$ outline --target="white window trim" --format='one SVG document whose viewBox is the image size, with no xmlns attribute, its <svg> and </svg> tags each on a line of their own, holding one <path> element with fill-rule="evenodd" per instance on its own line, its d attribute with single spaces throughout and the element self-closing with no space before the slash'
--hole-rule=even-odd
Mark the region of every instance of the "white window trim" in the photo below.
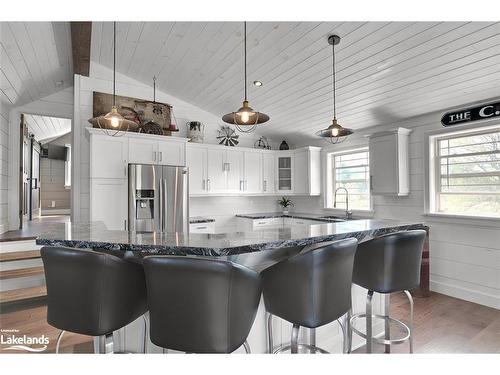
<svg viewBox="0 0 500 375">
<path fill-rule="evenodd" d="M 345 209 L 338 208 L 334 208 L 328 205 L 331 200 L 330 198 L 334 193 L 333 186 L 329 182 L 333 180 L 332 169 L 333 157 L 339 155 L 365 151 L 369 152 L 369 148 L 367 146 L 347 148 L 341 150 L 335 151 L 325 151 L 325 172 L 324 189 L 323 210 L 327 210 L 331 212 L 340 213 L 345 213 Z M 370 208 L 365 210 L 358 209 L 354 209 L 350 210 L 357 216 L 372 217 L 374 213 L 373 208 L 373 198 L 370 191 L 369 196 Z"/>
<path fill-rule="evenodd" d="M 439 130 L 426 133 L 424 138 L 425 148 L 424 160 L 425 170 L 424 169 L 425 185 L 424 196 L 425 208 L 424 215 L 430 217 L 439 217 L 451 219 L 478 220 L 483 220 L 498 221 L 500 218 L 496 216 L 472 215 L 468 214 L 448 213 L 438 212 L 436 209 L 436 181 L 438 177 L 435 159 L 437 140 L 443 137 L 448 137 L 473 132 L 478 134 L 496 129 L 500 129 L 500 122 L 497 121 L 480 127 L 476 124 L 472 124 L 448 128 L 444 128 Z"/>
</svg>

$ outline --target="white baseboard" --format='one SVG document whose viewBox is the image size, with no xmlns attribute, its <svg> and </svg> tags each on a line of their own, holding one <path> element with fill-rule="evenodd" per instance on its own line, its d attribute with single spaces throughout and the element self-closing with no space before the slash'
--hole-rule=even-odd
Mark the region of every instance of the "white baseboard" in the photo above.
<svg viewBox="0 0 500 375">
<path fill-rule="evenodd" d="M 41 212 L 41 215 L 69 215 L 71 212 L 69 208 L 67 209 L 59 209 L 43 208 Z"/>
<path fill-rule="evenodd" d="M 471 302 L 483 305 L 497 309 L 500 309 L 500 296 L 485 293 L 474 290 L 469 289 L 446 283 L 430 280 L 430 290 L 439 293 Z"/>
</svg>

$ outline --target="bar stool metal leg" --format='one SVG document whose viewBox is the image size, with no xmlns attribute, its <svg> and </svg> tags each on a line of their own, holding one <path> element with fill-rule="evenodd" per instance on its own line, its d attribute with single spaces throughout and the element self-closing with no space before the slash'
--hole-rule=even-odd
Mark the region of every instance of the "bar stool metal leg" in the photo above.
<svg viewBox="0 0 500 375">
<path fill-rule="evenodd" d="M 409 291 L 407 290 L 404 291 L 409 301 L 410 305 L 410 310 L 409 331 L 409 338 L 410 354 L 414 353 L 413 352 L 413 314 L 414 304 L 413 299 Z"/>
<path fill-rule="evenodd" d="M 369 290 L 367 294 L 366 307 L 366 353 L 371 353 L 372 351 L 372 303 L 373 291 Z"/>
<path fill-rule="evenodd" d="M 346 323 L 347 327 L 347 341 L 348 339 L 347 348 L 347 353 L 351 353 L 352 351 L 352 341 L 353 335 L 351 323 L 352 313 L 352 308 L 348 310 L 347 315 Z"/>
<path fill-rule="evenodd" d="M 386 293 L 385 295 L 384 293 L 385 304 L 384 302 L 385 307 L 384 312 L 385 320 L 384 318 L 385 327 L 384 332 L 385 338 L 386 340 L 390 340 L 390 322 L 389 318 L 390 314 L 390 293 Z M 389 344 L 385 344 L 385 353 L 390 353 L 391 351 L 391 345 Z"/>
<path fill-rule="evenodd" d="M 348 353 L 349 348 L 348 337 L 348 317 L 346 313 L 345 315 L 337 320 L 338 323 L 341 329 L 343 337 L 342 346 L 342 353 L 344 354 Z"/>
<path fill-rule="evenodd" d="M 245 340 L 243 344 L 246 354 L 251 354 L 251 349 L 247 341 Z"/>
<path fill-rule="evenodd" d="M 299 330 L 300 326 L 298 324 L 294 324 L 292 329 L 291 342 L 291 353 L 293 354 L 297 354 L 298 352 L 298 342 Z"/>
<path fill-rule="evenodd" d="M 143 332 L 142 349 L 142 353 L 145 354 L 147 353 L 148 334 L 148 321 L 146 316 L 145 314 L 142 316 L 143 320 Z"/>
<path fill-rule="evenodd" d="M 273 315 L 267 312 L 266 311 L 267 317 L 268 345 L 268 353 L 272 354 L 274 349 L 273 336 L 273 332 L 272 321 Z"/>
<path fill-rule="evenodd" d="M 102 335 L 97 337 L 97 344 L 95 348 L 96 353 L 100 354 L 104 354 L 108 353 L 108 346 L 111 345 L 112 347 L 110 352 L 113 352 L 113 333 L 108 333 L 110 334 Z"/>
<path fill-rule="evenodd" d="M 309 329 L 309 338 L 310 344 L 312 347 L 316 347 L 316 329 L 312 328 L 313 329 Z"/>
<path fill-rule="evenodd" d="M 59 334 L 57 338 L 56 345 L 55 353 L 58 354 L 59 354 L 60 343 L 63 336 L 65 332 L 63 329 Z"/>
</svg>

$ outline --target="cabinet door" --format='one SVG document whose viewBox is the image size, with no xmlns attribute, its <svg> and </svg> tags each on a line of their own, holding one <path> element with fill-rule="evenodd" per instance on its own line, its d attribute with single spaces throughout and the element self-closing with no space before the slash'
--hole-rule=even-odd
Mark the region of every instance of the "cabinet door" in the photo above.
<svg viewBox="0 0 500 375">
<path fill-rule="evenodd" d="M 283 156 L 277 156 L 277 174 L 278 172 L 277 179 L 277 191 L 281 193 L 293 193 L 293 187 L 292 183 L 293 179 L 293 160 L 292 155 Z"/>
<path fill-rule="evenodd" d="M 308 194 L 308 184 L 310 180 L 308 173 L 308 151 L 301 151 L 294 154 L 294 161 L 293 192 L 296 194 Z"/>
<path fill-rule="evenodd" d="M 244 151 L 228 150 L 226 152 L 226 159 L 225 161 L 226 165 L 227 187 L 227 192 L 233 193 L 237 193 L 244 192 L 244 182 L 243 169 Z"/>
<path fill-rule="evenodd" d="M 127 178 L 128 145 L 127 139 L 111 137 L 104 135 L 91 135 L 91 159 L 90 178 Z"/>
<path fill-rule="evenodd" d="M 126 179 L 91 179 L 91 206 L 90 213 L 91 221 L 102 221 L 108 230 L 127 230 L 127 224 L 126 222 L 128 214 L 128 184 Z"/>
<path fill-rule="evenodd" d="M 263 176 L 262 171 L 262 158 L 263 156 L 261 152 L 244 151 L 244 181 L 243 185 L 245 193 L 250 193 L 254 194 L 263 192 L 263 187 L 262 180 Z"/>
<path fill-rule="evenodd" d="M 388 135 L 370 139 L 369 152 L 369 157 L 371 181 L 370 186 L 373 194 L 397 194 L 397 170 L 398 165 L 397 152 L 397 145 L 394 135 Z"/>
<path fill-rule="evenodd" d="M 225 192 L 226 186 L 226 178 L 224 170 L 225 155 L 225 151 L 222 146 L 221 149 L 213 149 L 211 148 L 207 149 L 207 164 L 206 185 L 206 189 L 208 193 L 218 193 Z"/>
<path fill-rule="evenodd" d="M 146 164 L 159 163 L 158 146 L 158 141 L 154 140 L 145 139 L 137 138 L 129 138 L 129 162 L 132 163 Z"/>
<path fill-rule="evenodd" d="M 186 165 L 185 160 L 186 144 L 183 142 L 164 140 L 160 140 L 162 141 L 158 141 L 158 163 L 163 165 L 182 166 Z"/>
<path fill-rule="evenodd" d="M 206 186 L 207 154 L 207 148 L 192 148 L 188 148 L 187 153 L 187 162 L 189 177 L 189 194 L 202 194 L 206 193 Z"/>
<path fill-rule="evenodd" d="M 263 175 L 262 192 L 272 194 L 275 192 L 275 158 L 274 154 L 270 153 L 263 153 Z"/>
</svg>

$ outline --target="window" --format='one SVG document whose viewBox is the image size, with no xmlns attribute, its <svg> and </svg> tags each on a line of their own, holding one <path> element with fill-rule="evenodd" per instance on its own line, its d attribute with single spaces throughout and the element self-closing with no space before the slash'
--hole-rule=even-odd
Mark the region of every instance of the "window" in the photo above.
<svg viewBox="0 0 500 375">
<path fill-rule="evenodd" d="M 331 182 L 331 186 L 327 187 L 327 207 L 332 208 L 346 209 L 346 195 L 343 189 L 338 191 L 337 196 L 337 204 L 335 206 L 335 191 L 340 188 L 345 188 L 349 193 L 349 210 L 371 210 L 371 204 L 369 184 L 370 175 L 369 168 L 369 154 L 368 149 L 358 149 L 342 152 L 329 154 L 330 159 L 328 164 L 330 169 L 329 178 Z"/>
<path fill-rule="evenodd" d="M 444 213 L 475 216 L 500 217 L 500 128 L 471 132 L 461 132 L 434 138 L 434 194 L 435 202 L 431 202 L 431 211 L 438 213 Z"/>
</svg>

